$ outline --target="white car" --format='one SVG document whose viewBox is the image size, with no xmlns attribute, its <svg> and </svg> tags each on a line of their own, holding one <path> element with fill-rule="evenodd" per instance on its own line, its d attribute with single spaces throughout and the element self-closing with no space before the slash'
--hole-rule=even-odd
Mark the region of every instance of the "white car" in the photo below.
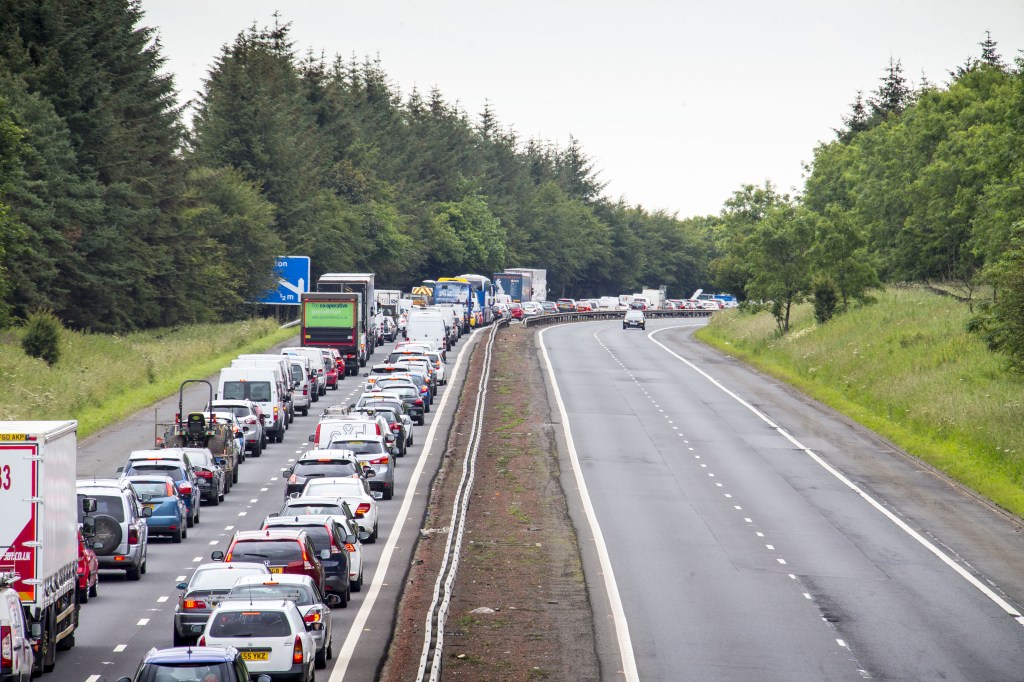
<svg viewBox="0 0 1024 682">
<path fill-rule="evenodd" d="M 314 664 L 317 669 L 327 668 L 327 659 L 333 658 L 333 634 L 330 607 L 341 605 L 342 599 L 339 595 L 322 593 L 313 580 L 308 575 L 288 574 L 278 574 L 271 576 L 249 576 L 239 579 L 232 588 L 226 598 L 236 600 L 270 601 L 284 599 L 294 602 L 301 614 L 307 629 L 311 625 L 321 624 L 319 628 L 314 627 L 310 630 L 316 644 Z"/>
<path fill-rule="evenodd" d="M 359 526 L 369 534 L 367 542 L 375 542 L 378 536 L 378 500 L 383 498 L 383 493 L 378 491 L 371 492 L 367 480 L 359 478 L 323 478 L 309 479 L 299 499 L 306 496 L 321 498 L 326 497 L 334 498 L 347 502 L 353 512 Z"/>
<path fill-rule="evenodd" d="M 314 665 L 316 650 L 316 642 L 295 603 L 288 600 L 277 599 L 273 600 L 258 600 L 222 601 L 215 607 L 199 640 L 199 646 L 233 647 L 238 650 L 251 675 L 267 674 L 307 681 L 314 679 Z"/>
</svg>

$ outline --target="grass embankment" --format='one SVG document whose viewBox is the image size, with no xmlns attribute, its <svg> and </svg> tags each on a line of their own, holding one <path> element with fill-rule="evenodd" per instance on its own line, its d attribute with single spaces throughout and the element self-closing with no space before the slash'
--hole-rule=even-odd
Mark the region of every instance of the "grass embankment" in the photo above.
<svg viewBox="0 0 1024 682">
<path fill-rule="evenodd" d="M 970 312 L 962 302 L 916 289 L 894 289 L 877 294 L 877 303 L 850 311 L 822 325 L 816 325 L 809 304 L 797 308 L 790 334 L 779 338 L 773 319 L 766 313 L 751 315 L 733 311 L 716 315 L 708 326 L 697 333 L 698 338 L 797 387 L 881 435 L 1013 513 L 1024 515 L 1024 379 L 1007 373 L 1002 359 L 988 350 L 978 338 L 964 331 Z"/>
<path fill-rule="evenodd" d="M 261 319 L 235 323 L 197 325 L 116 335 L 62 331 L 60 361 L 52 367 L 23 353 L 20 343 L 22 329 L 8 330 L 0 338 L 0 383 L 5 389 L 0 397 L 0 420 L 78 419 L 80 439 L 178 391 L 181 382 L 190 378 L 203 378 L 216 372 L 241 353 L 260 352 L 296 334 L 295 328 L 281 330 L 274 320 Z"/>
</svg>

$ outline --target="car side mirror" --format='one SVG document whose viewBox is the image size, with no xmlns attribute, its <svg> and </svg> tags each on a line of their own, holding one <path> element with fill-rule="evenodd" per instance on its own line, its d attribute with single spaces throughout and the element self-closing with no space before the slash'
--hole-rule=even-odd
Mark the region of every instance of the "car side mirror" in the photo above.
<svg viewBox="0 0 1024 682">
<path fill-rule="evenodd" d="M 364 471 L 364 476 L 367 478 L 371 478 L 376 476 L 376 471 L 374 471 L 374 470 L 369 468 Z"/>
<path fill-rule="evenodd" d="M 325 560 L 331 559 L 330 558 L 331 554 L 330 550 L 325 548 L 320 551 L 320 559 Z"/>
<path fill-rule="evenodd" d="M 141 517 L 148 518 L 152 517 L 153 513 L 153 509 L 147 506 L 141 508 Z"/>
<path fill-rule="evenodd" d="M 186 590 L 188 586 L 188 582 L 178 582 L 175 587 L 179 590 Z"/>
<path fill-rule="evenodd" d="M 349 403 L 349 408 L 351 409 L 355 409 L 356 405 L 355 403 L 351 403 L 350 405 Z"/>
<path fill-rule="evenodd" d="M 357 535 L 357 536 L 360 541 L 366 541 L 370 538 L 370 534 L 369 533 L 364 531 L 360 531 Z"/>
<path fill-rule="evenodd" d="M 341 596 L 333 593 L 327 593 L 325 601 L 328 607 L 334 607 L 342 605 L 342 600 Z"/>
<path fill-rule="evenodd" d="M 223 552 L 218 550 L 211 553 L 211 559 L 214 561 L 223 561 L 225 556 Z"/>
<path fill-rule="evenodd" d="M 308 623 L 306 626 L 307 631 L 320 631 L 324 629 L 324 624 L 321 622 L 315 622 L 311 623 Z"/>
<path fill-rule="evenodd" d="M 391 454 L 394 455 L 400 455 L 401 451 L 399 447 L 395 446 L 391 448 Z"/>
<path fill-rule="evenodd" d="M 268 513 L 268 518 L 274 518 L 279 516 L 279 513 L 277 512 L 273 512 L 269 514 Z"/>
<path fill-rule="evenodd" d="M 363 372 L 362 377 L 365 377 L 363 378 L 369 377 L 369 373 L 364 373 Z"/>
<path fill-rule="evenodd" d="M 89 538 L 93 537 L 95 534 L 95 526 L 96 522 L 94 517 L 88 516 L 83 518 L 82 525 L 82 533 L 84 537 Z"/>
<path fill-rule="evenodd" d="M 39 639 L 42 634 L 42 624 L 38 622 L 32 622 L 30 626 L 30 636 L 34 639 Z M 131 680 L 128 681 L 131 682 Z"/>
<path fill-rule="evenodd" d="M 117 467 L 116 472 L 117 473 L 123 473 L 125 468 L 124 466 L 119 466 L 121 467 Z"/>
<path fill-rule="evenodd" d="M 272 682 L 272 678 L 268 675 L 264 674 L 260 674 L 256 679 L 256 682 Z M 127 682 L 131 682 L 130 680 Z"/>
<path fill-rule="evenodd" d="M 346 537 L 345 542 L 348 544 L 354 544 L 356 543 L 358 539 L 356 535 L 354 534 L 350 534 Z"/>
<path fill-rule="evenodd" d="M 294 471 L 294 467 L 289 467 L 283 471 L 283 474 L 290 476 Z"/>
<path fill-rule="evenodd" d="M 97 499 L 87 497 L 82 499 L 82 509 L 84 513 L 94 513 L 97 509 Z"/>
</svg>

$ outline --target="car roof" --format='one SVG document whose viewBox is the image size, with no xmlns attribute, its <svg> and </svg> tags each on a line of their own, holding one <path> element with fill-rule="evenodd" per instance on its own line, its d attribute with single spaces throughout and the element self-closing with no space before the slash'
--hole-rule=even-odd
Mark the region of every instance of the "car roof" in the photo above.
<svg viewBox="0 0 1024 682">
<path fill-rule="evenodd" d="M 239 656 L 238 650 L 229 646 L 202 647 L 198 646 L 188 646 L 163 649 L 152 648 L 144 657 L 143 663 L 159 663 L 192 662 L 202 663 L 209 662 L 230 662 Z"/>
<path fill-rule="evenodd" d="M 352 450 L 338 449 L 317 448 L 306 452 L 295 462 L 297 463 L 313 461 L 324 461 L 355 462 L 355 454 Z"/>
<path fill-rule="evenodd" d="M 322 514 L 301 514 L 297 515 L 270 517 L 264 519 L 264 526 L 274 527 L 293 526 L 304 527 L 323 526 L 327 523 L 340 518 L 334 515 Z"/>
<path fill-rule="evenodd" d="M 234 541 L 255 541 L 289 539 L 299 539 L 305 532 L 300 529 L 290 529 L 282 528 L 280 529 L 269 529 L 245 531 L 240 531 L 236 532 Z"/>
<path fill-rule="evenodd" d="M 280 574 L 242 576 L 235 584 L 234 586 L 250 584 L 274 583 L 287 584 L 303 584 L 311 586 L 315 584 L 310 576 L 303 574 L 299 574 L 279 573 Z"/>
<path fill-rule="evenodd" d="M 195 570 L 196 572 L 212 570 L 216 569 L 225 570 L 254 569 L 259 570 L 269 574 L 269 570 L 264 564 L 255 562 L 210 562 L 198 565 Z"/>
<path fill-rule="evenodd" d="M 116 479 L 82 479 L 76 480 L 76 489 L 80 490 L 92 488 L 108 490 L 119 491 L 129 484 L 123 479 L 118 478 Z"/>
</svg>

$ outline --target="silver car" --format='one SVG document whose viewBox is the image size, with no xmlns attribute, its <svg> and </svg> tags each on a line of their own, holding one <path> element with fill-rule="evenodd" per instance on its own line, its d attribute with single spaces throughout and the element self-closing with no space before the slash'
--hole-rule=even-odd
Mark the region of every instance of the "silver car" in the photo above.
<svg viewBox="0 0 1024 682">
<path fill-rule="evenodd" d="M 146 519 L 152 515 L 152 509 L 143 506 L 130 482 L 124 479 L 93 479 L 76 481 L 78 499 L 96 498 L 97 510 L 90 515 L 94 518 L 96 532 L 92 539 L 92 547 L 97 557 L 100 569 L 116 569 L 125 571 L 128 580 L 138 580 L 147 570 L 148 528 Z"/>
</svg>

